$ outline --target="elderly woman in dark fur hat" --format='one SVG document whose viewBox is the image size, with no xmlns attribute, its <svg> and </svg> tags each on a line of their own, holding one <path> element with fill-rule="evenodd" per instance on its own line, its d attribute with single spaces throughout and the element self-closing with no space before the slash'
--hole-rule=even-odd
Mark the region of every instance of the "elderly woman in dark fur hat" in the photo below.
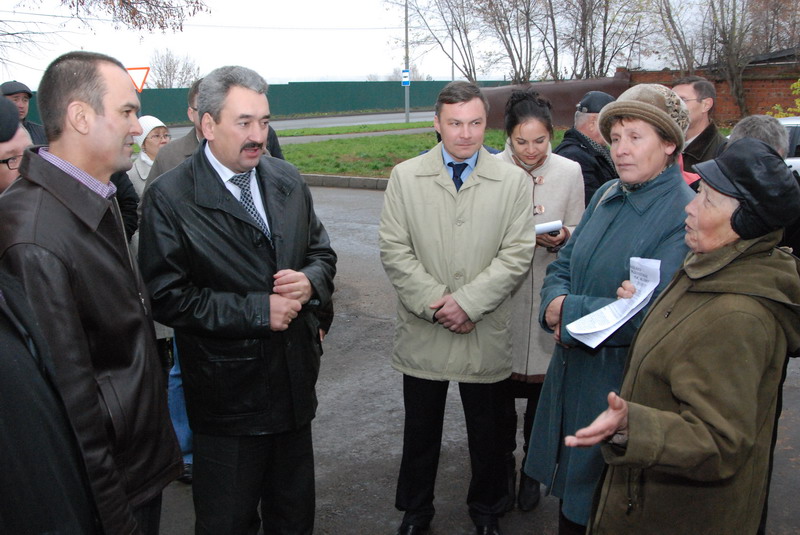
<svg viewBox="0 0 800 535">
<path fill-rule="evenodd" d="M 609 466 L 597 499 L 591 527 L 591 533 L 728 534 L 757 532 L 766 492 L 770 445 L 779 388 L 787 356 L 800 350 L 800 272 L 797 258 L 777 247 L 784 226 L 793 221 L 800 198 L 800 185 L 777 153 L 766 144 L 750 137 L 732 143 L 720 157 L 693 167 L 703 178 L 698 195 L 686 208 L 686 243 L 692 250 L 666 290 L 652 306 L 632 346 L 621 391 L 608 394 L 608 407 L 591 425 L 564 439 L 567 446 L 590 446 L 604 441 L 603 454 Z M 620 298 L 630 298 L 636 289 L 626 280 L 617 292 Z"/>
</svg>

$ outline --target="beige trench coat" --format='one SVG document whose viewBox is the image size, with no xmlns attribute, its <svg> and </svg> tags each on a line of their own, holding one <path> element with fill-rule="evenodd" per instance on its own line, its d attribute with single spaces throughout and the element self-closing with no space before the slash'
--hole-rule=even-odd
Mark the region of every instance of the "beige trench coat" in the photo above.
<svg viewBox="0 0 800 535">
<path fill-rule="evenodd" d="M 511 296 L 513 373 L 525 376 L 528 381 L 543 382 L 555 344 L 552 334 L 542 329 L 538 322 L 540 303 L 540 293 L 547 266 L 556 258 L 557 253 L 548 251 L 547 248 L 536 246 L 530 272 Z M 559 220 L 572 232 L 579 222 L 585 208 L 583 179 L 580 165 L 576 162 L 550 152 L 543 164 L 529 172 L 533 187 L 534 225 Z M 505 150 L 496 156 L 502 160 L 515 165 L 508 142 Z"/>
<path fill-rule="evenodd" d="M 425 154 L 395 166 L 387 187 L 379 231 L 380 253 L 385 270 L 398 295 L 398 312 L 392 366 L 400 372 L 423 379 L 481 383 L 498 382 L 511 376 L 511 363 L 508 297 L 529 270 L 535 242 L 531 208 L 532 182 L 522 170 L 500 161 L 481 148 L 475 168 L 458 193 L 444 166 L 441 143 Z M 477 327 L 468 334 L 454 334 L 433 321 L 434 310 L 428 306 L 449 292 Z"/>
</svg>

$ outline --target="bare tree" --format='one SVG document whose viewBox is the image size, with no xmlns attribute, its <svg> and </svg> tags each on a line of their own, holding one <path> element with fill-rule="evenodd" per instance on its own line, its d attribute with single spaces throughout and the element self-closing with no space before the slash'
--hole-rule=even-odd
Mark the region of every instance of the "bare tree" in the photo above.
<svg viewBox="0 0 800 535">
<path fill-rule="evenodd" d="M 651 30 L 651 25 L 638 0 L 565 0 L 559 15 L 562 21 L 561 41 L 572 58 L 571 78 L 590 78 L 608 76 L 615 65 L 625 62 L 634 48 L 641 45 Z"/>
<path fill-rule="evenodd" d="M 73 17 L 79 20 L 90 17 L 110 17 L 115 25 L 146 31 L 165 30 L 182 31 L 184 20 L 198 13 L 208 10 L 203 0 L 58 0 L 61 5 L 68 8 Z M 59 31 L 51 26 L 16 20 L 1 20 L 0 25 L 0 64 L 13 63 L 12 59 L 17 53 L 39 48 L 42 40 L 51 38 Z M 18 5 L 33 8 L 40 8 L 39 0 L 20 0 Z"/>
<path fill-rule="evenodd" d="M 482 4 L 478 2 L 478 10 L 486 24 L 493 30 L 495 37 L 504 47 L 508 61 L 511 67 L 510 77 L 512 85 L 529 82 L 538 59 L 541 54 L 541 50 L 534 46 L 534 20 L 538 18 L 537 8 L 538 0 L 487 0 Z"/>
<path fill-rule="evenodd" d="M 183 22 L 188 18 L 200 12 L 208 10 L 203 0 L 60 0 L 61 5 L 70 9 L 74 17 L 81 19 L 90 16 L 110 16 L 116 24 L 134 29 L 151 31 L 158 30 L 166 30 L 181 31 L 183 27 Z M 29 2 L 33 0 L 23 0 L 23 4 Z"/>
<path fill-rule="evenodd" d="M 413 44 L 417 46 L 425 46 L 439 48 L 450 60 L 462 75 L 471 82 L 476 82 L 479 68 L 475 46 L 485 35 L 486 30 L 475 9 L 473 3 L 468 0 L 408 0 L 409 19 L 415 26 Z M 396 6 L 404 2 L 394 2 Z"/>
<path fill-rule="evenodd" d="M 200 77 L 200 69 L 188 55 L 181 57 L 176 56 L 168 49 L 163 53 L 156 51 L 151 58 L 150 63 L 150 73 L 146 84 L 148 87 L 162 89 L 166 88 L 189 87 L 194 81 Z"/>
<path fill-rule="evenodd" d="M 655 10 L 659 17 L 664 34 L 668 41 L 679 70 L 690 74 L 694 73 L 696 63 L 695 50 L 688 35 L 691 28 L 685 17 L 687 11 L 691 11 L 691 6 L 675 0 L 654 0 Z"/>
<path fill-rule="evenodd" d="M 752 24 L 750 5 L 750 0 L 708 0 L 708 5 L 710 16 L 706 30 L 707 41 L 712 48 L 713 60 L 712 70 L 717 71 L 729 84 L 731 93 L 743 115 L 748 115 L 742 78 L 743 72 L 756 50 L 748 36 L 751 30 Z"/>
</svg>

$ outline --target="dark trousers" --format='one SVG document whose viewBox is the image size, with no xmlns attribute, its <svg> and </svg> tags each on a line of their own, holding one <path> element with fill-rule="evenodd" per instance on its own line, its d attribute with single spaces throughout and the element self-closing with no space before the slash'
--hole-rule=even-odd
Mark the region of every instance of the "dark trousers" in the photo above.
<svg viewBox="0 0 800 535">
<path fill-rule="evenodd" d="M 517 423 L 516 400 L 520 398 L 527 399 L 526 407 L 523 419 L 523 450 L 526 456 L 539 399 L 544 383 L 530 383 L 509 379 L 501 383 L 504 393 L 504 408 L 500 434 L 501 446 L 506 456 L 512 456 L 516 448 Z M 525 459 L 522 464 L 524 468 Z"/>
<path fill-rule="evenodd" d="M 196 535 L 256 535 L 261 523 L 257 510 L 260 502 L 265 534 L 274 535 L 304 535 L 313 533 L 315 506 L 314 467 L 311 428 L 309 424 L 298 430 L 271 435 L 231 437 L 194 434 L 194 453 L 193 494 L 196 518 Z"/>
<path fill-rule="evenodd" d="M 396 508 L 405 512 L 404 522 L 427 527 L 434 515 L 434 490 L 440 452 L 446 396 L 449 382 L 425 380 L 404 375 L 403 391 L 404 395 L 405 419 L 403 453 L 396 495 Z M 501 383 L 484 384 L 468 383 L 458 383 L 465 416 L 472 473 L 467 499 L 470 516 L 477 525 L 492 524 L 502 512 L 506 493 L 505 473 L 502 452 L 497 439 L 499 419 L 503 410 Z"/>
<path fill-rule="evenodd" d="M 145 503 L 133 509 L 132 514 L 137 523 L 140 532 L 144 535 L 159 535 L 160 527 L 160 521 L 162 505 L 162 495 L 160 492 L 157 496 Z"/>
</svg>

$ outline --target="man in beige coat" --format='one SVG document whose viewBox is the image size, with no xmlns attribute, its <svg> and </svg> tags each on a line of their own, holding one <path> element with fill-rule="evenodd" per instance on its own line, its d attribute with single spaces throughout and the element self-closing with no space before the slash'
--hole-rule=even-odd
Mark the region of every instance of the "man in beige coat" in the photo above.
<svg viewBox="0 0 800 535">
<path fill-rule="evenodd" d="M 403 455 L 397 489 L 396 507 L 405 513 L 398 534 L 415 535 L 426 532 L 434 515 L 433 496 L 439 455 L 446 395 L 449 381 L 458 381 L 466 419 L 472 472 L 467 501 L 478 535 L 501 534 L 497 521 L 506 495 L 503 457 L 496 440 L 496 425 L 502 409 L 499 383 L 510 376 L 512 367 L 507 298 L 529 269 L 535 242 L 531 203 L 531 182 L 522 170 L 493 158 L 482 147 L 488 104 L 476 85 L 455 81 L 444 88 L 437 99 L 434 124 L 443 141 L 427 153 L 398 165 L 393 171 L 386 192 L 379 233 L 381 256 L 385 270 L 398 295 L 398 315 L 392 366 L 404 374 L 405 425 Z"/>
</svg>

